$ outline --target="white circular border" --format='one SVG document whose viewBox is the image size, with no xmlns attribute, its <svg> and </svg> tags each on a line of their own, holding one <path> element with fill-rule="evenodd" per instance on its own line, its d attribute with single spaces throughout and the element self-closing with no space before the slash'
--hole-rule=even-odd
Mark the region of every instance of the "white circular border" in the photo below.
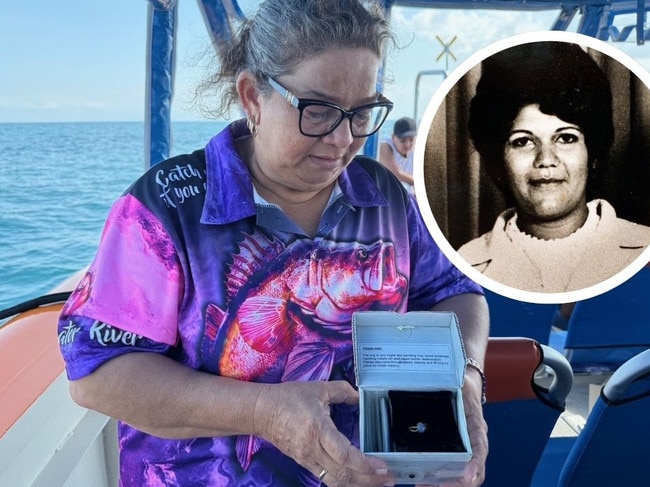
<svg viewBox="0 0 650 487">
<path fill-rule="evenodd" d="M 429 205 L 424 179 L 424 157 L 427 141 L 434 117 L 450 91 L 462 77 L 483 60 L 503 50 L 516 45 L 545 41 L 557 41 L 571 43 L 594 49 L 616 60 L 637 76 L 650 91 L 650 74 L 633 58 L 612 45 L 587 35 L 562 31 L 539 31 L 514 35 L 491 44 L 478 51 L 469 57 L 450 73 L 433 95 L 420 122 L 414 150 L 414 188 L 421 214 L 430 233 L 447 258 L 466 275 L 483 287 L 509 298 L 539 304 L 557 304 L 585 300 L 608 291 L 623 283 L 635 274 L 650 261 L 650 245 L 631 264 L 607 280 L 584 289 L 562 293 L 543 293 L 520 290 L 506 285 L 487 277 L 467 263 L 450 244 L 438 225 Z"/>
</svg>

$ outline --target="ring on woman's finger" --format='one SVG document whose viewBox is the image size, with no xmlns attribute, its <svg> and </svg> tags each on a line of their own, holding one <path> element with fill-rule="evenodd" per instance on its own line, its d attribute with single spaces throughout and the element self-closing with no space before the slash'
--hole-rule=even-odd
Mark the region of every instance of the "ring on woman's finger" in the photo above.
<svg viewBox="0 0 650 487">
<path fill-rule="evenodd" d="M 327 475 L 328 471 L 327 469 L 323 468 L 318 477 L 321 482 L 326 475 Z"/>
</svg>

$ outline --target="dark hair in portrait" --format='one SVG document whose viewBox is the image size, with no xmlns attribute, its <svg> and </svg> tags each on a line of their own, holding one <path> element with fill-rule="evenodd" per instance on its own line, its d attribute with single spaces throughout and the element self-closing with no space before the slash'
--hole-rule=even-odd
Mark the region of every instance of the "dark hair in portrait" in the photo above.
<svg viewBox="0 0 650 487">
<path fill-rule="evenodd" d="M 497 215 L 505 209 L 515 205 L 507 178 L 504 160 L 504 148 L 514 121 L 523 106 L 537 105 L 540 111 L 581 128 L 588 153 L 587 199 L 604 198 L 611 202 L 619 216 L 646 225 L 650 224 L 650 212 L 647 187 L 650 180 L 649 154 L 650 148 L 650 95 L 646 86 L 624 65 L 596 50 L 561 41 L 539 41 L 510 47 L 487 58 L 464 75 L 451 90 L 436 114 L 427 139 L 424 167 L 428 201 L 439 227 L 454 249 L 491 229 Z"/>
<path fill-rule="evenodd" d="M 542 112 L 579 126 L 584 133 L 589 156 L 590 179 L 594 178 L 597 164 L 606 164 L 614 134 L 612 115 L 612 100 L 609 80 L 593 59 L 577 45 L 558 42 L 539 42 L 526 44 L 505 50 L 485 60 L 482 65 L 481 77 L 470 105 L 468 128 L 475 147 L 481 156 L 481 162 L 487 174 L 506 198 L 506 205 L 512 204 L 503 161 L 503 148 L 508 138 L 513 121 L 524 106 L 537 104 Z M 589 194 L 594 182 L 588 185 L 588 199 L 593 198 Z"/>
</svg>

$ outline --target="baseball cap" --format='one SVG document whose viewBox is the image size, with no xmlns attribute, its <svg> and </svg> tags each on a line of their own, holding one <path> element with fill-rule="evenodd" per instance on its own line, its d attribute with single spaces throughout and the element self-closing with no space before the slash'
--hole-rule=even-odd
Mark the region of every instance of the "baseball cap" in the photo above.
<svg viewBox="0 0 650 487">
<path fill-rule="evenodd" d="M 394 125 L 393 134 L 400 138 L 410 137 L 415 136 L 417 132 L 417 128 L 415 120 L 408 117 L 404 117 L 397 120 Z"/>
</svg>

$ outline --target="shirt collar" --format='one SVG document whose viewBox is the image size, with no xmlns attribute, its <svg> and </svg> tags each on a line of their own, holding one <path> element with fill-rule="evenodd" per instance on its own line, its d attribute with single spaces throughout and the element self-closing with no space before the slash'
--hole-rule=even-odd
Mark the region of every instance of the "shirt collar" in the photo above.
<svg viewBox="0 0 650 487">
<path fill-rule="evenodd" d="M 239 120 L 230 124 L 207 143 L 205 150 L 207 179 L 206 188 L 206 197 L 201 218 L 201 223 L 214 224 L 227 224 L 256 215 L 256 202 L 260 202 L 256 197 L 249 171 L 236 149 L 235 140 L 250 134 L 246 126 L 245 120 Z M 330 199 L 330 203 L 342 195 L 351 205 L 361 207 L 384 206 L 388 204 L 386 199 L 368 173 L 355 158 L 340 176 Z"/>
<path fill-rule="evenodd" d="M 205 149 L 207 182 L 206 187 L 206 197 L 201 218 L 201 223 L 216 224 L 225 224 L 247 218 L 256 214 L 256 210 L 253 193 L 253 186 L 247 166 L 238 153 L 235 146 L 235 140 L 249 134 L 244 120 L 239 120 L 230 124 L 208 142 Z"/>
</svg>

